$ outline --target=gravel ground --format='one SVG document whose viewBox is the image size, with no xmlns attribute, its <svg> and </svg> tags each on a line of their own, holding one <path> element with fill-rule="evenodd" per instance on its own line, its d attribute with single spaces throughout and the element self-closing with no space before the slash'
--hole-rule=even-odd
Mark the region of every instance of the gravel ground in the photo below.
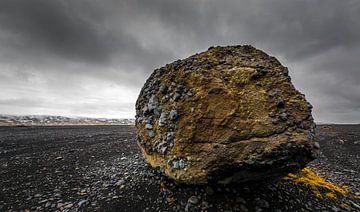
<svg viewBox="0 0 360 212">
<path fill-rule="evenodd" d="M 309 189 L 297 186 L 287 181 L 274 182 L 268 181 L 238 185 L 232 185 L 228 187 L 216 186 L 190 186 L 178 185 L 162 176 L 158 171 L 148 167 L 142 159 L 135 140 L 136 135 L 135 128 L 130 126 L 68 126 L 46 127 L 0 127 L 0 211 L 117 211 L 360 211 L 360 200 L 353 197 L 353 195 L 360 195 L 360 159 L 360 125 L 322 125 L 317 128 L 317 138 L 321 146 L 319 158 L 310 164 L 310 168 L 329 181 L 336 184 L 346 184 L 349 188 L 349 195 L 336 199 L 317 198 Z"/>
</svg>

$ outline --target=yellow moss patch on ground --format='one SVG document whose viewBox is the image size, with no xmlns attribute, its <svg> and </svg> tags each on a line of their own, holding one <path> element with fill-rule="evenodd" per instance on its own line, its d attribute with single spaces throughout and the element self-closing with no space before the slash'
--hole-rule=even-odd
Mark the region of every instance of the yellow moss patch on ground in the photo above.
<svg viewBox="0 0 360 212">
<path fill-rule="evenodd" d="M 304 168 L 299 172 L 295 174 L 291 173 L 287 175 L 287 176 L 282 179 L 287 180 L 288 180 L 294 183 L 294 184 L 304 186 L 309 188 L 312 190 L 316 197 L 321 198 L 325 197 L 330 199 L 334 199 L 338 196 L 347 194 L 348 190 L 346 186 L 338 186 L 326 181 L 321 177 L 314 172 L 309 168 Z"/>
</svg>

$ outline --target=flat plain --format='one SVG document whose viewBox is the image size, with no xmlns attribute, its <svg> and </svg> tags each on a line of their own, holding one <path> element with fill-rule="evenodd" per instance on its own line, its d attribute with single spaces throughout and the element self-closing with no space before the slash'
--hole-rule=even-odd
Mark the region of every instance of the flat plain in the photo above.
<svg viewBox="0 0 360 212">
<path fill-rule="evenodd" d="M 325 196 L 317 197 L 312 188 L 304 185 L 299 185 L 287 180 L 254 182 L 243 184 L 227 186 L 212 185 L 204 186 L 193 186 L 179 185 L 161 175 L 159 171 L 148 166 L 143 160 L 135 140 L 136 132 L 134 126 L 74 126 L 20 127 L 0 127 L 0 211 L 185 211 L 360 211 L 360 125 L 319 125 L 316 133 L 320 148 L 318 159 L 309 164 L 309 168 L 326 181 L 339 186 L 347 186 L 347 193 L 330 198 Z"/>
</svg>

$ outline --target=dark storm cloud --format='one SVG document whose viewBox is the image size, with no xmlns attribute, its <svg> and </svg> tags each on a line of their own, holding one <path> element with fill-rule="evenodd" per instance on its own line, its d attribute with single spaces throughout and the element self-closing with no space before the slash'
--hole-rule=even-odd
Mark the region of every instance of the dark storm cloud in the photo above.
<svg viewBox="0 0 360 212">
<path fill-rule="evenodd" d="M 77 58 L 89 60 L 102 61 L 108 57 L 110 52 L 108 50 L 110 47 L 106 42 L 105 36 L 100 33 L 92 24 L 78 13 L 76 9 L 71 8 L 71 4 L 61 1 L 34 0 L 30 1 L 24 0 L 2 0 L 0 3 L 0 22 L 2 26 L 2 30 L 7 30 L 19 39 L 14 42 L 14 48 L 22 48 L 21 50 L 32 52 L 39 50 L 44 50 L 44 53 L 55 54 L 62 57 L 71 58 Z"/>
<path fill-rule="evenodd" d="M 238 43 L 240 41 L 272 47 L 275 52 L 280 51 L 293 59 L 299 59 L 323 52 L 337 46 L 347 46 L 358 45 L 360 33 L 358 20 L 360 9 L 358 1 L 327 1 L 325 5 L 324 1 L 293 1 L 275 0 L 263 1 L 171 1 L 157 0 L 147 1 L 142 0 L 114 1 L 59 1 L 35 0 L 31 1 L 23 0 L 2 0 L 0 4 L 2 30 L 9 31 L 21 39 L 23 43 L 16 43 L 18 48 L 22 44 L 31 49 L 44 49 L 50 53 L 55 53 L 75 59 L 86 59 L 90 62 L 101 61 L 118 53 L 125 56 L 144 56 L 143 60 L 150 62 L 143 52 L 147 48 L 142 48 L 137 40 L 127 31 L 127 27 L 132 24 L 138 24 L 140 28 L 157 21 L 169 33 L 174 36 L 174 44 L 177 38 L 183 38 L 186 46 L 192 46 L 194 50 L 203 49 L 212 44 Z M 167 43 L 159 43 L 158 48 L 152 51 L 160 53 L 166 50 Z M 153 32 L 138 31 L 144 39 Z M 151 59 L 158 59 L 149 51 Z M 113 22 L 108 22 L 110 16 Z"/>
<path fill-rule="evenodd" d="M 118 56 L 118 60 L 126 60 L 138 56 L 142 56 L 143 52 L 136 41 L 122 29 L 127 27 L 121 25 L 120 21 L 116 25 L 120 30 L 115 31 L 111 28 L 106 28 L 102 25 L 106 20 L 106 15 L 103 7 L 99 7 L 96 11 L 96 6 L 93 2 L 87 1 L 71 2 L 73 1 L 61 1 L 35 0 L 31 1 L 23 0 L 5 0 L 0 2 L 0 24 L 2 25 L 1 32 L 8 33 L 11 38 L 7 41 L 3 40 L 2 42 L 6 49 L 5 55 L 7 60 L 17 60 L 19 56 L 21 60 L 39 61 L 46 64 L 50 61 L 63 59 L 72 61 L 103 65 L 109 62 L 114 55 Z M 148 54 L 151 58 L 153 54 Z M 152 52 L 158 52 L 158 49 Z"/>
<path fill-rule="evenodd" d="M 64 97 L 73 90 L 80 99 L 83 92 L 92 92 L 84 87 L 84 83 L 79 85 L 79 81 L 86 82 L 90 78 L 127 87 L 131 89 L 139 90 L 143 82 L 153 69 L 177 59 L 186 57 L 196 52 L 202 51 L 213 45 L 251 44 L 280 59 L 290 70 L 296 87 L 305 93 L 314 106 L 315 117 L 319 121 L 360 122 L 359 99 L 360 62 L 357 58 L 360 52 L 360 4 L 358 0 L 339 1 L 335 0 L 322 1 L 318 0 L 249 0 L 245 1 L 231 0 L 218 1 L 212 0 L 183 0 L 179 1 L 157 0 L 134 0 L 110 1 L 80 0 L 76 1 L 64 0 L 2 0 L 0 4 L 0 62 L 4 70 L 20 73 L 18 75 L 5 74 L 2 79 L 25 80 L 19 76 L 27 77 L 29 86 L 32 81 L 47 81 L 35 90 L 45 89 L 52 91 L 59 89 L 65 83 L 67 88 L 59 98 Z M 106 106 L 102 104 L 93 105 L 85 102 L 85 107 L 92 111 Z"/>
<path fill-rule="evenodd" d="M 128 77 L 117 71 L 103 71 L 104 68 L 112 67 L 121 69 L 130 70 L 133 74 L 142 75 L 144 69 L 149 67 L 153 68 L 159 65 L 158 61 L 165 61 L 159 58 L 167 58 L 171 53 L 160 48 L 151 50 L 141 47 L 139 41 L 127 32 L 126 28 L 132 18 L 128 8 L 124 8 L 127 3 L 105 3 L 85 0 L 81 1 L 41 0 L 5 0 L 0 2 L 0 39 L 2 56 L 0 60 L 4 63 L 18 64 L 22 68 L 26 68 L 29 64 L 41 72 L 45 71 L 73 72 L 74 62 L 79 68 L 75 72 L 91 75 L 109 80 L 120 78 L 120 83 L 129 83 Z"/>
<path fill-rule="evenodd" d="M 258 1 L 178 1 L 158 1 L 131 1 L 135 4 L 133 8 L 143 8 L 142 12 L 146 12 L 152 16 L 158 16 L 158 20 L 162 22 L 166 28 L 170 28 L 178 33 L 189 37 L 190 40 L 200 42 L 195 46 L 204 45 L 206 48 L 209 44 L 224 43 L 236 43 L 239 41 L 246 41 L 255 45 L 262 45 L 272 47 L 274 52 L 286 53 L 289 58 L 299 60 L 328 50 L 337 46 L 344 46 L 348 47 L 359 44 L 360 30 L 359 30 L 360 4 L 356 1 L 338 1 L 334 0 L 325 2 L 317 0 L 288 1 L 280 0 Z"/>
</svg>

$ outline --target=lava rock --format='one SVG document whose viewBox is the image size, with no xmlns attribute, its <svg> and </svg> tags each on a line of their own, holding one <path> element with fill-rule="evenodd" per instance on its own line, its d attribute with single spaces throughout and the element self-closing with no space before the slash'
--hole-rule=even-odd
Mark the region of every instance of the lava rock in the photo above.
<svg viewBox="0 0 360 212">
<path fill-rule="evenodd" d="M 316 145 L 314 145 L 314 132 L 315 126 L 311 113 L 311 109 L 303 94 L 296 90 L 291 82 L 287 68 L 281 65 L 279 61 L 263 52 L 251 46 L 239 46 L 213 47 L 202 53 L 196 54 L 186 59 L 176 61 L 154 71 L 144 85 L 136 102 L 136 126 L 138 134 L 137 141 L 145 159 L 151 166 L 159 168 L 162 173 L 180 183 L 194 184 L 242 182 L 267 178 L 281 177 L 290 172 L 298 170 L 314 159 Z M 140 120 L 151 120 L 151 126 L 147 123 Z"/>
<path fill-rule="evenodd" d="M 193 204 L 191 205 L 195 205 L 198 204 L 199 200 L 196 196 L 192 196 L 188 199 L 188 203 Z"/>
</svg>

